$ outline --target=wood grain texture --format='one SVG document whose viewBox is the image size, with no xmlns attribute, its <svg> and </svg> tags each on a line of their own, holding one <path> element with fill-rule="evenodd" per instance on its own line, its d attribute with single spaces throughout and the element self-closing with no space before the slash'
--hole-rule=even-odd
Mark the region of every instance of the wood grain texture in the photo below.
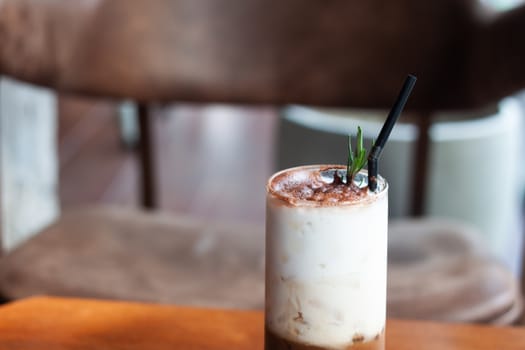
<svg viewBox="0 0 525 350">
<path fill-rule="evenodd" d="M 169 303 L 183 305 L 252 309 L 264 307 L 264 228 L 253 225 L 227 224 L 209 220 L 198 220 L 173 214 L 168 215 L 105 207 L 95 209 L 65 212 L 60 220 L 18 249 L 0 260 L 0 293 L 13 300 L 40 294 Z M 462 227 L 445 220 L 402 221 L 390 227 L 387 314 L 394 318 L 509 324 L 516 320 L 521 311 L 521 298 L 515 278 L 499 263 L 489 259 L 476 248 L 474 239 Z"/>
<path fill-rule="evenodd" d="M 200 220 L 181 215 L 152 213 L 101 206 L 97 208 L 66 212 L 60 220 L 13 253 L 3 258 L 0 264 L 0 290 L 7 298 L 16 299 L 38 294 L 91 297 L 114 299 L 251 309 L 264 307 L 264 233 L 262 227 Z"/>
<path fill-rule="evenodd" d="M 0 308 L 0 349 L 31 350 L 35 349 L 58 350 L 111 349 L 126 350 L 150 349 L 155 350 L 189 349 L 196 350 L 243 350 L 263 348 L 263 313 L 254 311 L 238 311 L 118 302 L 38 297 L 9 304 Z M 393 320 L 388 320 L 386 336 L 387 350 L 492 350 L 496 349 L 521 350 L 525 348 L 525 328 L 510 328 Z"/>
<path fill-rule="evenodd" d="M 525 86 L 524 47 L 518 44 L 524 40 L 525 6 L 502 16 L 481 16 L 479 2 L 470 0 L 447 0 L 436 2 L 423 2 L 416 0 L 381 1 L 335 0 L 279 0 L 275 1 L 257 0 L 222 1 L 210 0 L 105 0 L 94 1 L 36 0 L 2 0 L 0 4 L 0 73 L 66 91 L 120 97 L 130 97 L 143 101 L 160 100 L 262 103 L 296 103 L 361 107 L 389 108 L 405 75 L 410 72 L 420 76 L 420 82 L 407 107 L 424 110 L 471 108 L 491 103 Z"/>
<path fill-rule="evenodd" d="M 487 253 L 487 249 L 479 241 L 479 233 L 469 226 L 450 219 L 427 218 L 423 219 L 394 221 L 389 224 L 388 276 L 387 311 L 389 317 L 397 318 L 457 322 L 503 323 L 510 324 L 518 319 L 522 308 L 518 281 L 508 268 Z"/>
</svg>

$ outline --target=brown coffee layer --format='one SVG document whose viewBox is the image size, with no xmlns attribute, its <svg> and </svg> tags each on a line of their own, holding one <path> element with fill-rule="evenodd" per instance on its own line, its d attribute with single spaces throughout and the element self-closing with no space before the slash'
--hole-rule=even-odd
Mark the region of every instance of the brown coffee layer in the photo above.
<svg viewBox="0 0 525 350">
<path fill-rule="evenodd" d="M 290 204 L 294 204 L 299 201 L 305 201 L 319 204 L 320 205 L 335 205 L 341 203 L 361 202 L 368 194 L 368 187 L 360 187 L 356 185 L 349 185 L 343 181 L 343 176 L 334 171 L 344 172 L 346 167 L 338 165 L 328 165 L 330 166 L 308 167 L 302 167 L 287 170 L 278 174 L 271 179 L 268 190 L 274 195 Z M 330 171 L 333 176 L 326 176 Z"/>
<path fill-rule="evenodd" d="M 265 344 L 264 349 L 267 350 L 333 350 L 333 348 L 320 347 L 296 342 L 285 339 L 276 335 L 267 328 L 265 328 Z M 353 343 L 343 348 L 346 350 L 385 350 L 385 345 L 384 332 L 376 336 L 373 340 L 365 342 L 363 337 L 355 334 Z"/>
</svg>

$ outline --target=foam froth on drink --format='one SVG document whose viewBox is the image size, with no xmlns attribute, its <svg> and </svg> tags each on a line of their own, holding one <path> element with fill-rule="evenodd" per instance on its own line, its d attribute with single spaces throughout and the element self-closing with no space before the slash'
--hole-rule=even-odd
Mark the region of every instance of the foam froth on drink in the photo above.
<svg viewBox="0 0 525 350">
<path fill-rule="evenodd" d="M 325 166 L 305 166 L 285 170 L 276 174 L 269 180 L 268 187 L 268 192 L 291 205 L 330 206 L 345 204 L 356 204 L 372 200 L 374 193 L 369 193 L 366 170 L 361 172 L 355 177 L 352 187 L 346 183 L 346 167 L 341 165 L 327 165 Z M 380 179 L 380 193 L 385 187 L 384 180 Z"/>
</svg>

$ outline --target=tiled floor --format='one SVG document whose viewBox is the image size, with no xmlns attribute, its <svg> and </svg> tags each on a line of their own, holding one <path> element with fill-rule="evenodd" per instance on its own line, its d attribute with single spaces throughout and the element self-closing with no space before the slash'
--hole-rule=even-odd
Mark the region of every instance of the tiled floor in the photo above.
<svg viewBox="0 0 525 350">
<path fill-rule="evenodd" d="M 273 136 L 277 119 L 274 110 L 268 107 L 249 107 L 177 105 L 166 107 L 155 107 L 154 114 L 156 158 L 160 204 L 160 210 L 187 213 L 198 217 L 228 221 L 232 220 L 264 224 L 264 187 L 266 179 L 272 172 Z M 66 209 L 82 205 L 100 203 L 136 206 L 138 202 L 137 165 L 133 150 L 127 149 L 121 144 L 115 102 L 84 100 L 68 97 L 61 99 L 59 133 L 60 179 L 60 195 L 62 207 Z"/>
</svg>

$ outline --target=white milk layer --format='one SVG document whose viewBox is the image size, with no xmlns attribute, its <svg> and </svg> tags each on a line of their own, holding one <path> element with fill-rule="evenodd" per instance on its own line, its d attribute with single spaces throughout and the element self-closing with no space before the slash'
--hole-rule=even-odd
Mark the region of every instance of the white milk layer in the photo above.
<svg viewBox="0 0 525 350">
<path fill-rule="evenodd" d="M 266 325 L 274 334 L 292 341 L 332 349 L 344 349 L 358 339 L 372 340 L 384 330 L 386 315 L 387 235 L 388 198 L 386 189 L 378 194 L 368 194 L 372 197 L 361 203 L 319 207 L 305 206 L 289 206 L 269 193 L 267 202 L 266 275 Z"/>
</svg>

